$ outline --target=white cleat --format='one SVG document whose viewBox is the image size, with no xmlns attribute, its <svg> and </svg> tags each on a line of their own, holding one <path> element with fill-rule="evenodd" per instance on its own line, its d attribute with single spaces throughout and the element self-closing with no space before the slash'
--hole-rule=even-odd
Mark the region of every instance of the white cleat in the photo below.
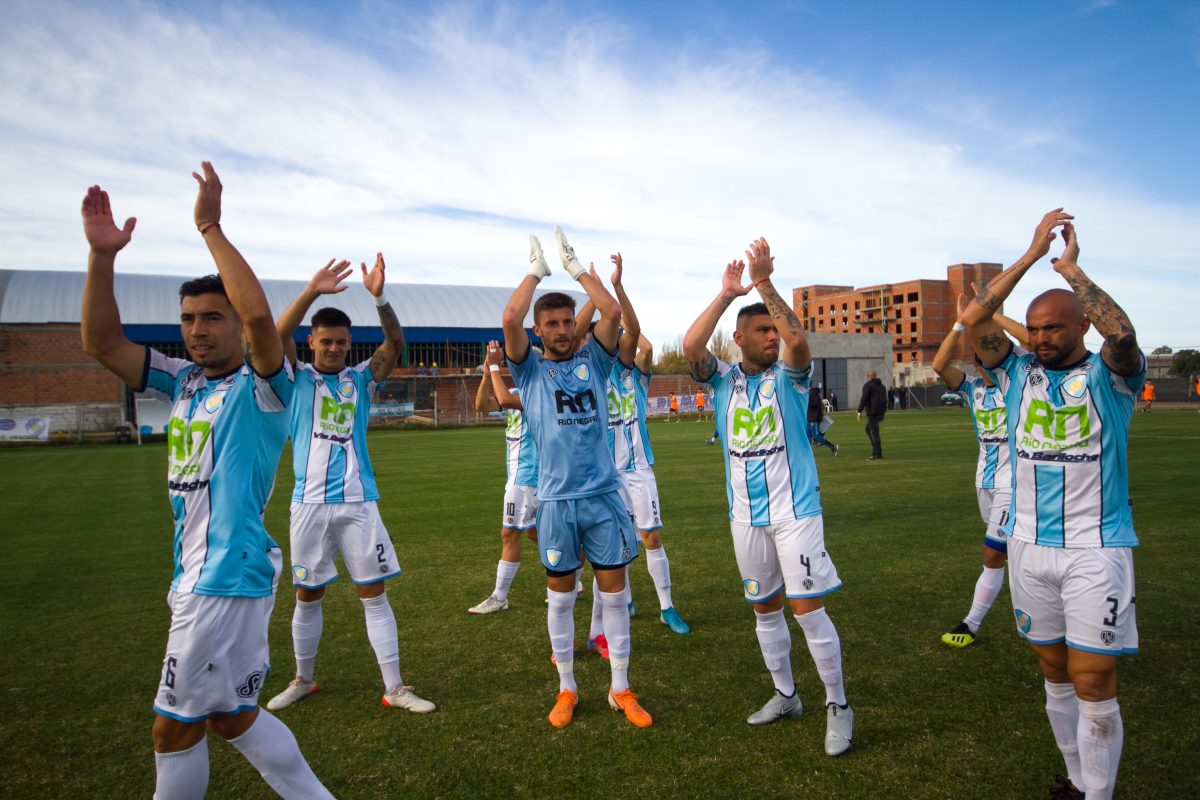
<svg viewBox="0 0 1200 800">
<path fill-rule="evenodd" d="M 394 691 L 385 694 L 382 698 L 382 704 L 389 707 L 401 709 L 420 714 L 429 713 L 437 709 L 435 704 L 416 695 L 410 686 L 402 686 Z"/>
<path fill-rule="evenodd" d="M 550 274 L 550 269 L 544 257 L 540 242 L 535 235 L 530 235 L 530 272 L 540 280 L 546 277 Z"/>
<path fill-rule="evenodd" d="M 777 690 L 771 699 L 759 710 L 748 717 L 747 722 L 752 725 L 767 725 L 786 717 L 798 717 L 802 715 L 803 708 L 797 692 L 790 697 L 786 697 Z"/>
<path fill-rule="evenodd" d="M 555 235 L 559 250 L 559 254 L 565 270 L 570 274 L 573 279 L 577 279 L 585 270 L 577 258 L 573 247 L 569 244 L 561 227 L 555 226 Z"/>
<path fill-rule="evenodd" d="M 313 681 L 306 681 L 297 676 L 283 691 L 269 700 L 266 706 L 269 711 L 278 711 L 308 697 L 317 691 L 317 684 Z"/>
<path fill-rule="evenodd" d="M 499 600 L 493 595 L 489 595 L 485 600 L 474 606 L 468 609 L 468 613 L 475 615 L 480 615 L 509 610 L 509 605 L 508 600 Z"/>
<path fill-rule="evenodd" d="M 853 711 L 848 705 L 844 708 L 830 702 L 827 706 L 827 731 L 825 741 L 825 751 L 827 755 L 838 756 L 848 751 L 852 745 L 854 717 Z"/>
</svg>

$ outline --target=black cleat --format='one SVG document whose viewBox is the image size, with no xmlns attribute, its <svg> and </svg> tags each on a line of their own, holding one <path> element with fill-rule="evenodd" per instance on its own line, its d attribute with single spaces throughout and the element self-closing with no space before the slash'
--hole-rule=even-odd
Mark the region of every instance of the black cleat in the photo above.
<svg viewBox="0 0 1200 800">
<path fill-rule="evenodd" d="M 1061 776 L 1056 776 L 1055 781 L 1055 785 L 1050 788 L 1049 796 L 1052 800 L 1083 800 L 1085 794 L 1074 786 L 1069 779 Z"/>
</svg>

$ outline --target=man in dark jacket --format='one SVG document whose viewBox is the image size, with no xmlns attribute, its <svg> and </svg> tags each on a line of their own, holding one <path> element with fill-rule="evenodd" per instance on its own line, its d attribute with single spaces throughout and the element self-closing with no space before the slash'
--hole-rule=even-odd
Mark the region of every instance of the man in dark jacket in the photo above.
<svg viewBox="0 0 1200 800">
<path fill-rule="evenodd" d="M 872 454 L 868 460 L 882 460 L 881 442 L 878 425 L 882 421 L 887 408 L 887 391 L 873 370 L 866 374 L 868 379 L 863 386 L 857 413 L 856 420 L 861 420 L 864 409 L 867 415 L 866 431 L 872 447 Z"/>
<path fill-rule="evenodd" d="M 809 438 L 814 448 L 822 445 L 832 450 L 833 455 L 837 456 L 839 448 L 837 444 L 827 440 L 822 429 L 822 423 L 825 417 L 820 388 L 815 387 L 810 390 L 808 403 L 807 416 Z"/>
</svg>

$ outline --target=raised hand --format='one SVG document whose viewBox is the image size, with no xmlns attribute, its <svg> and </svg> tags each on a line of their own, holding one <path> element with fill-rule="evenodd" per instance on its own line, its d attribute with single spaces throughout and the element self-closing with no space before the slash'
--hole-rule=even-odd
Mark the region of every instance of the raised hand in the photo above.
<svg viewBox="0 0 1200 800">
<path fill-rule="evenodd" d="M 100 254 L 114 255 L 130 242 L 137 218 L 131 217 L 126 220 L 123 228 L 118 228 L 114 220 L 108 194 L 98 186 L 91 186 L 82 202 L 81 212 L 85 236 L 92 250 Z"/>
<path fill-rule="evenodd" d="M 385 282 L 385 263 L 381 252 L 378 251 L 374 265 L 369 272 L 365 262 L 361 262 L 361 267 L 363 283 L 365 287 L 371 295 L 378 298 L 382 296 Z"/>
<path fill-rule="evenodd" d="M 335 294 L 344 291 L 349 287 L 340 284 L 351 274 L 350 262 L 346 260 L 336 262 L 332 258 L 328 263 L 314 274 L 309 283 L 309 287 L 318 294 Z"/>
<path fill-rule="evenodd" d="M 221 215 L 221 201 L 222 185 L 211 163 L 204 160 L 201 164 L 204 177 L 193 171 L 192 175 L 200 186 L 194 208 L 194 221 L 199 230 L 207 225 L 219 223 Z"/>
<path fill-rule="evenodd" d="M 969 300 L 964 292 L 959 292 L 957 299 L 957 316 L 956 321 L 960 323 L 962 322 L 963 315 L 969 303 Z M 974 283 L 972 283 L 972 288 L 974 291 Z"/>
<path fill-rule="evenodd" d="M 769 277 L 773 271 L 773 258 L 770 254 L 769 246 L 765 238 L 759 238 L 750 244 L 750 249 L 745 252 L 746 262 L 749 266 L 749 277 L 752 284 Z"/>
<path fill-rule="evenodd" d="M 621 285 L 623 270 L 623 262 L 621 254 L 618 251 L 618 253 L 611 255 L 610 258 L 614 265 L 614 270 L 611 277 L 611 282 L 614 287 Z"/>
<path fill-rule="evenodd" d="M 1063 212 L 1061 207 L 1045 214 L 1036 229 L 1033 240 L 1027 252 L 1034 260 L 1040 259 L 1048 253 L 1051 243 L 1056 237 L 1054 229 L 1068 224 L 1073 219 L 1072 215 Z"/>
<path fill-rule="evenodd" d="M 723 274 L 722 285 L 722 294 L 731 298 L 746 295 L 752 289 L 752 284 L 742 285 L 742 276 L 746 266 L 743 261 L 735 259 L 727 265 Z"/>
<path fill-rule="evenodd" d="M 485 357 L 485 366 L 502 366 L 504 362 L 504 352 L 498 341 L 493 340 L 488 342 Z"/>
<path fill-rule="evenodd" d="M 1062 273 L 1066 270 L 1077 266 L 1079 250 L 1077 235 L 1072 223 L 1067 222 L 1063 227 L 1063 236 L 1065 243 L 1065 248 L 1061 257 L 1054 258 L 1051 262 L 1056 272 Z"/>
</svg>

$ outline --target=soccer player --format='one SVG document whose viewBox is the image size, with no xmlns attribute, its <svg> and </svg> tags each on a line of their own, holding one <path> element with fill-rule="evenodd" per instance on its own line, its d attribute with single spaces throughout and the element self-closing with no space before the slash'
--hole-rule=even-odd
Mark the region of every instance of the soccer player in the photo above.
<svg viewBox="0 0 1200 800">
<path fill-rule="evenodd" d="M 961 320 L 967 304 L 966 295 L 958 295 L 958 316 L 951 330 L 944 339 L 932 362 L 933 369 L 950 390 L 959 394 L 970 411 L 979 449 L 975 482 L 978 506 L 985 528 L 982 547 L 983 569 L 976 583 L 973 599 L 968 615 L 952 629 L 940 637 L 942 642 L 953 647 L 964 648 L 975 641 L 980 627 L 1003 585 L 1007 546 L 1003 530 L 1008 519 L 1011 497 L 1011 478 L 1006 407 L 1003 393 L 982 369 L 979 376 L 969 376 L 949 362 L 958 347 L 960 334 L 966 329 Z M 1000 326 L 1016 339 L 1025 352 L 1027 335 L 1022 325 L 998 313 L 993 316 Z"/>
<path fill-rule="evenodd" d="M 533 350 L 523 324 L 537 285 L 550 272 L 537 239 L 531 236 L 530 271 L 518 285 L 504 311 L 505 351 L 539 455 L 537 528 L 540 555 L 547 574 L 548 632 L 559 677 L 559 692 L 548 718 L 554 727 L 564 727 L 571 723 L 579 696 L 573 670 L 575 571 L 581 566 L 580 551 L 591 562 L 604 608 L 604 629 L 610 652 L 611 685 L 607 702 L 638 727 L 650 727 L 652 720 L 628 685 L 630 651 L 629 615 L 626 603 L 625 567 L 637 554 L 637 540 L 629 514 L 618 493 L 619 483 L 613 461 L 606 453 L 607 404 L 601 403 L 616 354 L 620 305 L 580 263 L 560 228 L 555 230 L 564 269 L 581 285 L 601 315 L 591 338 L 578 352 L 574 346 L 575 302 L 568 294 L 547 292 L 534 305 L 534 331 L 542 340 L 544 354 Z"/>
<path fill-rule="evenodd" d="M 673 605 L 669 560 L 661 539 L 661 507 L 654 470 L 654 458 L 646 425 L 648 391 L 653 370 L 653 345 L 641 333 L 640 322 L 623 285 L 623 258 L 619 253 L 610 256 L 615 268 L 610 281 L 620 306 L 622 327 L 619 334 L 617 359 L 608 377 L 607 397 L 608 413 L 608 444 L 622 486 L 623 498 L 632 515 L 645 551 L 646 564 L 653 581 L 660 604 L 660 620 L 676 634 L 688 634 L 691 630 Z M 589 635 L 589 650 L 601 632 L 603 607 L 594 597 L 592 630 Z M 587 329 L 595 311 L 589 301 L 576 318 L 577 331 Z M 636 612 L 630 596 L 630 616 Z"/>
<path fill-rule="evenodd" d="M 814 445 L 828 447 L 836 458 L 839 451 L 839 445 L 827 440 L 822 429 L 822 424 L 825 417 L 825 412 L 820 388 L 810 388 L 806 417 L 810 442 Z"/>
<path fill-rule="evenodd" d="M 1143 403 L 1141 411 L 1148 414 L 1151 410 L 1153 402 L 1156 398 L 1156 390 L 1152 380 L 1147 379 L 1142 389 L 1141 396 Z"/>
<path fill-rule="evenodd" d="M 518 390 L 506 387 L 501 374 L 503 351 L 497 341 L 489 341 L 487 347 L 483 376 L 478 389 L 475 402 L 476 410 L 485 413 L 503 409 L 506 415 L 507 472 L 501 530 L 502 550 L 497 569 L 495 587 L 492 593 L 478 604 L 468 609 L 468 613 L 480 615 L 509 609 L 507 595 L 520 565 L 522 533 L 537 542 L 536 526 L 538 466 L 537 453 L 530 429 L 525 420 Z"/>
<path fill-rule="evenodd" d="M 1123 745 L 1123 726 L 1117 698 L 1117 656 L 1137 650 L 1132 548 L 1138 544 L 1132 521 L 1126 455 L 1128 428 L 1147 365 L 1126 312 L 1084 274 L 1078 263 L 1079 245 L 1071 217 L 1059 208 L 1045 214 L 1026 253 L 973 298 L 962 316 L 979 357 L 1005 394 L 1014 485 L 1008 526 L 1011 593 L 1018 632 L 1033 647 L 1045 678 L 1047 714 L 1069 775 L 1059 791 L 1062 797 L 1111 798 Z M 1052 289 L 1034 298 L 1025 315 L 1032 353 L 1018 355 L 992 316 L 1019 280 L 1048 250 L 1058 227 L 1066 243 L 1062 256 L 1051 263 L 1072 289 Z M 1098 355 L 1087 351 L 1083 337 L 1093 324 L 1106 341 Z"/>
<path fill-rule="evenodd" d="M 327 585 L 338 578 L 335 559 L 340 552 L 363 607 L 368 639 L 374 649 L 383 679 L 382 705 L 424 714 L 435 710 L 435 704 L 419 697 L 401 680 L 397 626 L 384 581 L 401 574 L 393 544 L 378 511 L 379 494 L 365 441 L 372 395 L 389 377 L 404 343 L 403 330 L 384 293 L 385 263 L 380 252 L 371 270 L 361 263 L 363 283 L 375 302 L 384 339 L 369 359 L 351 367 L 346 364 L 351 345 L 351 320 L 344 312 L 328 306 L 313 313 L 308 343 L 313 353 L 313 364 L 298 362 L 293 334 L 317 297 L 344 292 L 343 280 L 350 274 L 349 261 L 333 262 L 320 269 L 278 320 L 277 329 L 286 355 L 296 371 L 296 391 L 289 410 L 295 485 L 290 510 L 290 552 L 297 599 L 291 623 L 297 674 L 288 686 L 268 702 L 268 710 L 281 710 L 317 691 L 314 675 L 315 661 L 323 629 L 323 599 Z"/>
<path fill-rule="evenodd" d="M 210 780 L 206 729 L 211 729 L 244 755 L 277 793 L 286 798 L 332 798 L 310 769 L 288 727 L 256 704 L 269 665 L 268 624 L 282 561 L 280 550 L 265 530 L 262 519 L 287 431 L 286 408 L 293 391 L 293 373 L 285 360 L 264 293 L 249 265 L 226 237 L 220 225 L 222 185 L 211 164 L 203 161 L 193 219 L 217 266 L 218 274 L 185 282 L 180 289 L 181 334 L 191 360 L 174 359 L 125 338 L 113 289 L 115 255 L 129 243 L 137 220 L 129 218 L 121 229 L 115 225 L 108 195 L 98 185 L 90 188 L 82 203 L 83 227 L 90 249 L 81 320 L 83 349 L 136 391 L 164 396 L 174 402 L 168 428 L 168 493 L 174 516 L 174 573 L 168 598 L 172 616 L 154 711 L 152 732 L 156 767 L 155 798 L 202 798 Z M 248 362 L 243 353 L 243 335 L 250 349 Z"/>
<path fill-rule="evenodd" d="M 705 413 L 706 397 L 703 390 L 697 390 L 695 401 L 698 415 L 697 420 L 698 423 L 702 421 Z"/>
<path fill-rule="evenodd" d="M 824 752 L 835 757 L 851 748 L 854 716 L 845 696 L 839 636 L 825 609 L 823 597 L 842 585 L 825 545 L 815 463 L 805 427 L 812 371 L 810 350 L 798 318 L 772 284 L 773 260 L 765 238 L 751 242 L 746 261 L 732 260 L 724 271 L 721 291 L 688 330 L 682 345 L 694 379 L 714 387 L 714 412 L 725 454 L 731 533 L 746 600 L 754 606 L 759 646 L 776 691 L 769 701 L 746 720 L 752 725 L 767 724 L 803 713 L 790 664 L 791 637 L 783 609 L 784 592 L 804 636 L 825 690 L 827 726 Z M 743 354 L 741 364 L 731 365 L 718 360 L 706 347 L 722 314 L 736 298 L 744 295 L 756 287 L 763 301 L 740 309 L 734 339 Z M 750 285 L 741 284 L 748 261 Z"/>
<path fill-rule="evenodd" d="M 679 402 L 675 392 L 671 391 L 669 394 L 668 404 L 668 421 L 674 419 L 677 421 L 681 421 L 679 413 Z"/>
</svg>

